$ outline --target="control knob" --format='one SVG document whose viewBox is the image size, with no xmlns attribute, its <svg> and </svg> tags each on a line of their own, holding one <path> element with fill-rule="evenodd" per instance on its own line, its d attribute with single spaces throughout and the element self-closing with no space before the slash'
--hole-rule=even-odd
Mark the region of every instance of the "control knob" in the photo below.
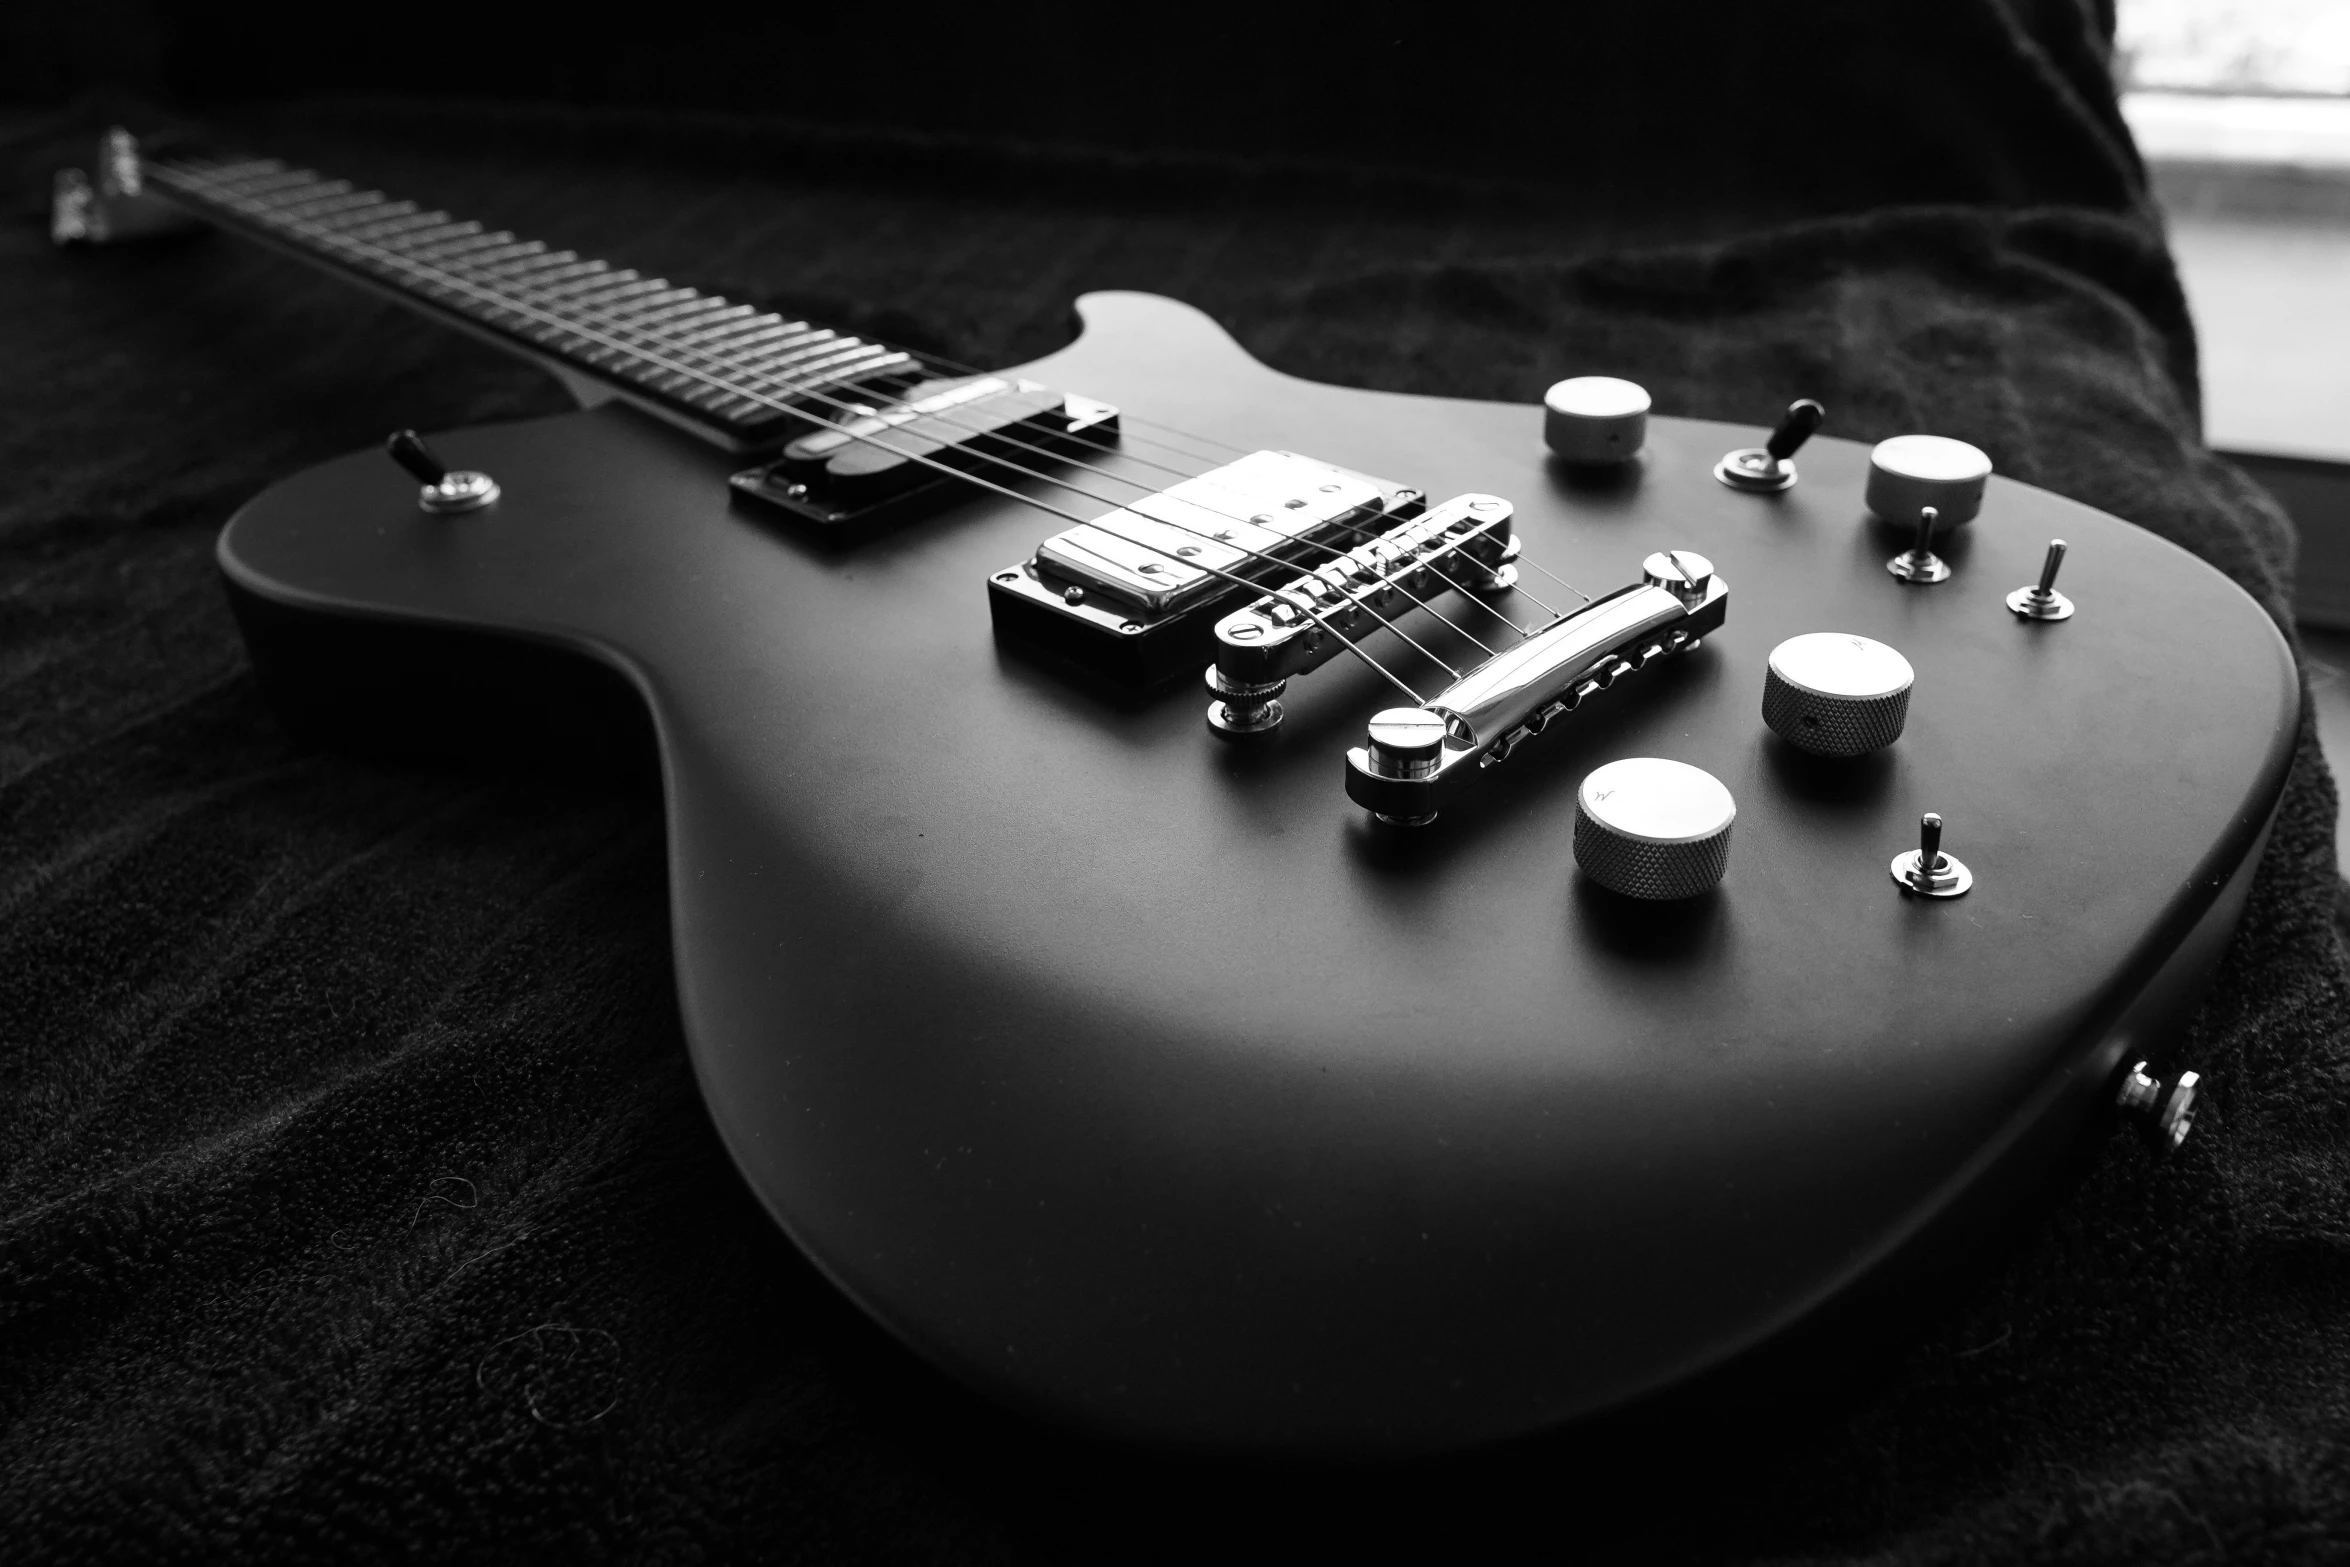
<svg viewBox="0 0 2350 1567">
<path fill-rule="evenodd" d="M 1970 522 L 1980 510 L 1992 464 L 1985 452 L 1965 442 L 1933 435 L 1902 435 L 1878 443 L 1872 451 L 1864 495 L 1866 507 L 1881 519 L 1906 527 L 1918 518 L 1922 507 L 1934 507 L 1943 529 Z"/>
<path fill-rule="evenodd" d="M 1900 652 L 1870 638 L 1846 633 L 1822 632 L 1796 636 L 1780 643 L 1768 656 L 1762 710 L 1765 724 L 1789 744 L 1808 752 L 1833 757 L 1856 757 L 1889 745 L 1902 734 L 1915 673 Z"/>
<path fill-rule="evenodd" d="M 1725 872 L 1730 834 L 1736 810 L 1730 791 L 1709 773 L 1688 764 L 1662 758 L 1630 758 L 1608 763 L 1586 776 L 1578 790 L 1573 852 L 1582 871 L 1602 886 L 1634 898 L 1661 900 L 1693 897 L 1717 885 Z"/>
<path fill-rule="evenodd" d="M 1545 441 L 1553 452 L 1570 463 L 1594 465 L 1625 463 L 1637 456 L 1644 444 L 1651 399 L 1645 389 L 1631 381 L 1602 376 L 1584 376 L 1556 382 L 1545 394 Z"/>
</svg>

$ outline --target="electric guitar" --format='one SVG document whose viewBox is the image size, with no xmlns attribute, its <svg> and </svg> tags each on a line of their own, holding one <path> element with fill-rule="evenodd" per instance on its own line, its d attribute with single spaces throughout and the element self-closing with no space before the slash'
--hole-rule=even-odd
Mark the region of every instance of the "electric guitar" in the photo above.
<svg viewBox="0 0 2350 1567">
<path fill-rule="evenodd" d="M 741 1174 L 797 1246 L 905 1344 L 976 1388 L 1051 1418 L 1151 1442 L 1270 1452 L 1402 1452 L 1480 1444 L 1626 1404 L 1724 1364 L 2011 1209 L 2119 1102 L 2165 1147 L 2187 1132 L 2196 1083 L 2165 1063 L 2241 909 L 2289 764 L 2299 693 L 2287 644 L 2253 601 L 2205 563 L 2122 520 L 1993 475 L 1953 521 L 1966 476 L 1911 474 L 1947 503 L 1929 512 L 1867 446 L 1713 423 L 1344 390 L 1273 373 L 1185 305 L 1134 293 L 1085 296 L 1082 337 L 1039 363 L 984 372 L 715 298 L 266 160 L 154 158 L 115 137 L 97 177 L 61 184 L 60 235 L 103 239 L 191 215 L 279 247 L 548 364 L 595 406 L 351 455 L 285 478 L 226 524 L 217 559 L 263 687 L 291 725 L 332 739 L 425 746 L 581 724 L 650 727 L 667 811 L 676 988 L 701 1093 Z M 1900 692 L 1832 690 L 1773 655 L 1812 633 L 1900 655 Z M 1656 827 L 1689 803 L 1636 767 L 1618 800 L 1593 775 L 1641 757 L 1696 770 L 1721 792 L 1703 830 Z M 1559 445 L 1616 439 L 1629 460 L 1579 465 L 1545 447 Z M 2063 591 L 2042 572 L 2054 537 L 2072 550 Z"/>
</svg>

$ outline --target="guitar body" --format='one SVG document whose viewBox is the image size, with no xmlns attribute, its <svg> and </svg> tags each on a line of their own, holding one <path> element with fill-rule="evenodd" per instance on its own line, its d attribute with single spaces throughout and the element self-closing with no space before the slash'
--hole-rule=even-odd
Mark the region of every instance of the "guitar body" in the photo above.
<svg viewBox="0 0 2350 1567">
<path fill-rule="evenodd" d="M 1198 685 L 1124 699 L 993 636 L 986 584 L 1063 523 L 986 493 L 853 546 L 829 544 L 728 496 L 729 457 L 620 407 L 446 435 L 445 455 L 503 485 L 489 511 L 435 518 L 379 452 L 324 463 L 255 499 L 225 529 L 219 556 L 266 686 L 294 719 L 372 731 L 586 658 L 633 686 L 657 738 L 667 816 L 677 990 L 701 1092 L 741 1173 L 795 1242 L 847 1293 L 922 1355 L 990 1394 L 1069 1423 L 1176 1445 L 1309 1452 L 1438 1450 L 1519 1434 L 1659 1391 L 1770 1339 L 1931 1238 L 2032 1188 L 2111 1100 L 2116 1072 L 2174 1037 L 2230 933 L 2289 763 L 2299 697 L 2290 651 L 2261 609 L 2213 569 L 2130 524 L 2004 479 L 1947 549 L 1953 580 L 1907 588 L 1883 569 L 1904 542 L 1861 510 L 1866 447 L 1818 439 L 1785 495 L 1733 493 L 1710 470 L 1753 431 L 1660 418 L 1636 472 L 1593 487 L 1547 461 L 1538 409 L 1328 388 L 1266 370 L 1189 308 L 1141 295 L 1089 295 L 1084 337 L 1026 373 L 1239 447 L 1278 446 L 1424 488 L 1510 498 L 1527 554 L 1596 595 L 1670 545 L 1708 554 L 1735 594 L 1726 628 L 1528 742 L 1467 806 L 1420 830 L 1378 824 L 1345 797 L 1342 758 L 1391 689 L 1345 658 L 1292 685 L 1284 728 L 1254 746 L 1211 738 Z M 1692 762 L 1726 783 L 1740 808 L 1722 887 L 1685 905 L 1634 905 L 1580 878 L 1571 853 L 1577 781 L 1595 765 L 1640 754 Z M 1820 629 L 1865 633 L 1905 652 L 1918 677 L 1905 737 L 1876 756 L 1833 764 L 1789 750 L 1760 723 L 1764 657 L 1784 637 Z M 1948 902 L 1905 896 L 1886 867 L 1938 810 L 1976 885 Z M 2003 607 L 2055 535 L 2071 541 L 2071 622 L 2024 624 Z"/>
</svg>

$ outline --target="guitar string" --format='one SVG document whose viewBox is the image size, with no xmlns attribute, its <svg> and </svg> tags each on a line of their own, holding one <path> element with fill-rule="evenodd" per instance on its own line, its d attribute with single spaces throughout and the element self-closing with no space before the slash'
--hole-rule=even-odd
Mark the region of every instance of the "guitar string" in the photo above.
<svg viewBox="0 0 2350 1567">
<path fill-rule="evenodd" d="M 232 192 L 250 204 L 265 209 L 269 220 L 297 231 L 311 230 L 307 237 L 323 242 L 330 237 L 347 245 L 360 245 L 379 251 L 388 250 L 359 237 L 377 231 L 388 221 L 398 221 L 378 216 L 355 233 L 322 224 L 321 217 L 340 217 L 345 225 L 370 205 L 409 209 L 403 216 L 419 214 L 428 225 L 441 214 L 420 214 L 413 203 L 392 201 L 379 192 L 359 190 L 346 181 L 323 180 L 310 171 L 289 170 L 266 159 L 202 172 L 218 184 L 225 185 L 242 170 L 256 174 L 263 188 L 254 189 L 250 180 Z M 492 249 L 488 256 L 462 256 L 440 261 L 414 254 L 390 253 L 397 259 L 440 274 L 449 281 L 469 285 L 472 292 L 487 292 L 510 301 L 528 292 L 535 304 L 548 313 L 561 314 L 575 326 L 594 324 L 562 311 L 556 302 L 561 295 L 551 295 L 542 288 L 530 290 L 522 278 L 503 285 L 494 282 L 497 273 L 482 271 L 484 261 L 499 261 L 501 270 L 530 263 L 511 260 L 513 251 L 523 249 L 530 258 L 548 254 L 547 247 L 537 242 L 515 242 L 512 235 L 499 231 L 485 236 Z M 727 338 L 738 334 L 723 334 L 706 344 L 690 339 L 683 339 L 665 328 L 672 324 L 662 318 L 672 312 L 655 312 L 645 324 L 609 319 L 602 323 L 607 329 L 714 362 L 738 376 L 745 371 L 770 388 L 784 388 L 788 396 L 816 395 L 844 411 L 867 411 L 794 381 L 774 370 L 763 370 L 726 360 L 731 350 Z M 1487 613 L 1524 639 L 1540 632 L 1523 627 L 1428 560 L 1417 566 Z M 958 423 L 935 412 L 926 416 L 973 435 L 993 435 L 998 441 L 1058 462 L 1070 461 L 1066 453 L 996 431 Z M 1497 651 L 1406 586 L 1396 582 L 1387 586 L 1491 656 Z M 666 291 L 694 294 L 696 302 L 707 301 L 688 321 L 702 321 L 714 312 L 730 315 L 738 311 L 750 313 L 755 322 L 763 313 L 750 306 L 733 304 L 720 296 L 703 295 L 697 290 L 675 289 Z M 1187 479 L 1202 479 L 1227 494 L 1237 493 L 1208 474 L 1193 474 L 1129 453 L 1119 453 L 1125 460 Z M 1076 465 L 1097 475 L 1148 494 L 1156 494 L 1149 485 L 1078 459 Z M 816 334 L 855 345 L 845 351 L 852 357 L 864 343 L 887 349 L 894 346 L 874 338 L 846 338 L 822 330 L 788 335 L 784 342 Z M 907 349 L 894 349 L 923 369 L 953 365 L 953 361 Z M 1344 550 L 1317 539 L 1299 537 L 1294 541 L 1302 548 L 1323 550 L 1335 560 L 1347 557 Z M 1122 505 L 1109 497 L 1060 480 L 1063 487 L 1105 504 L 1135 511 L 1134 505 Z M 625 291 L 638 285 L 660 291 L 665 280 L 644 280 L 630 275 L 615 286 Z M 1551 616 L 1554 625 L 1564 614 L 1521 585 L 1523 594 Z M 471 234 L 453 237 L 451 243 L 485 234 L 478 223 L 450 222 L 446 226 L 472 230 Z M 1356 539 L 1373 539 L 1377 535 L 1339 520 L 1336 525 Z M 1076 436 L 1069 443 L 1094 451 L 1113 452 L 1117 449 Z M 580 283 L 592 289 L 597 270 L 609 271 L 601 262 L 583 263 L 593 270 Z M 1415 642 L 1414 648 L 1458 677 L 1458 672 Z M 1230 545 L 1231 541 L 1173 524 L 1181 531 Z M 1375 611 L 1369 612 L 1407 641 L 1413 640 Z M 1264 553 L 1233 546 L 1260 559 L 1270 559 Z M 1050 479 L 1004 462 L 1031 477 Z M 1238 523 L 1244 519 L 1227 513 L 1222 520 Z M 1591 598 L 1567 584 L 1587 604 Z M 734 395 L 742 395 L 747 388 L 736 386 Z M 1165 525 L 1170 519 L 1150 518 Z M 317 211 L 323 206 L 330 210 L 323 215 Z M 564 252 L 557 255 L 572 257 L 577 253 Z M 763 333 L 771 333 L 773 328 L 758 328 Z M 1528 562 L 1540 570 L 1539 562 Z M 1137 514 L 1149 518 L 1148 511 Z"/>
<path fill-rule="evenodd" d="M 760 394 L 741 392 L 692 367 L 668 363 L 670 369 L 775 408 L 821 428 L 833 430 L 900 457 L 979 486 L 1022 505 L 1041 510 L 1075 524 L 1098 527 L 1104 533 L 1183 566 L 1207 573 L 1263 595 L 1265 584 L 1243 576 L 1181 558 L 1144 540 L 1133 538 L 1003 484 L 958 470 L 920 453 L 905 451 L 868 435 L 834 425 L 805 411 Z M 1426 699 L 1341 630 L 1301 595 L 1274 593 L 1328 632 L 1363 663 L 1405 695 L 1416 706 L 1425 704 Z M 630 352 L 629 345 L 613 342 L 606 334 L 581 324 L 547 316 L 544 312 L 443 273 L 439 280 L 476 294 L 488 294 L 504 308 L 519 313 L 539 316 L 580 336 L 601 339 L 607 346 Z M 197 187 L 187 193 L 239 211 L 250 202 L 234 194 L 203 189 L 200 177 L 178 168 L 165 175 L 165 184 L 173 183 L 172 174 L 184 185 Z M 394 253 L 379 252 L 388 264 L 411 273 L 437 270 Z M 340 238 L 329 233 L 306 236 L 321 244 L 342 244 Z M 1391 629 L 1393 625 L 1367 606 L 1360 606 Z M 257 224 L 266 221 L 268 209 L 264 208 L 262 217 L 253 219 Z M 657 359 L 661 357 L 633 349 L 643 357 Z M 376 247 L 348 245 L 344 248 L 380 249 Z M 1436 659 L 1440 667 L 1451 668 Z"/>
<path fill-rule="evenodd" d="M 301 211 L 336 199 L 345 192 L 310 193 L 303 200 L 273 205 L 260 197 L 239 192 L 219 191 L 221 199 L 235 199 L 241 206 L 259 208 L 264 216 L 257 220 L 272 223 L 316 244 L 348 250 L 372 252 L 385 261 L 408 271 L 434 274 L 443 283 L 476 295 L 486 294 L 505 303 L 505 308 L 515 308 L 517 301 L 512 293 L 493 290 L 472 278 L 457 274 L 447 265 L 409 255 L 404 255 L 319 225 L 315 221 L 296 215 Z M 1295 562 L 1224 539 L 1165 517 L 1155 516 L 1147 512 L 1135 512 L 1136 516 L 1210 543 L 1221 543 L 1245 555 L 1283 569 L 1296 570 Z M 1422 656 L 1458 681 L 1464 674 L 1372 606 L 1365 595 L 1355 597 L 1354 607 L 1367 614 Z M 1152 545 L 1093 519 L 1089 524 L 1104 534 L 1173 562 L 1176 569 L 1213 570 L 1197 560 Z M 982 451 L 972 454 L 998 463 L 1023 477 L 1039 478 L 1119 510 L 1133 510 L 1109 496 L 1038 473 Z M 1384 584 L 1431 613 L 1491 656 L 1495 651 L 1400 583 Z M 720 381 L 718 377 L 683 365 L 674 365 L 676 372 L 699 377 L 735 394 L 773 404 L 773 399 L 761 398 L 740 385 Z M 611 341 L 607 332 L 592 331 L 593 324 L 568 315 L 557 318 L 572 330 Z M 1344 551 L 1317 540 L 1301 538 L 1296 541 L 1301 547 L 1323 549 L 1338 560 L 1347 558 Z M 836 407 L 860 415 L 865 412 L 860 406 L 817 392 L 816 396 Z M 1217 576 L 1246 581 L 1261 593 L 1274 590 L 1267 584 L 1216 571 Z M 1107 474 L 1112 479 L 1148 493 L 1150 487 L 1116 474 Z M 850 438 L 863 438 L 865 433 L 852 428 L 826 425 Z M 654 335 L 614 323 L 604 324 L 641 338 Z M 914 455 L 880 441 L 870 443 L 907 458 Z M 811 396 L 811 389 L 793 386 L 794 395 Z M 1293 602 L 1291 590 L 1283 588 L 1278 596 Z M 530 312 L 544 315 L 556 313 L 542 306 Z M 632 345 L 612 344 L 625 352 L 632 351 Z M 956 426 L 974 434 L 985 433 L 966 426 Z M 698 357 L 715 357 L 695 349 Z M 769 385 L 779 384 L 774 377 L 767 377 Z M 1238 517 L 1226 517 L 1221 520 L 1240 522 Z M 1115 567 L 1119 564 L 1104 558 L 1105 564 Z M 672 338 L 664 346 L 678 347 Z M 1201 507 L 1212 515 L 1219 515 L 1209 508 Z M 823 423 L 810 417 L 810 423 Z M 1065 517 L 1071 514 L 1055 511 Z M 797 412 L 787 407 L 782 411 Z"/>
<path fill-rule="evenodd" d="M 320 224 L 316 209 L 344 202 L 343 212 L 355 212 L 370 201 L 385 202 L 380 193 L 357 191 L 353 206 L 354 191 L 348 182 L 308 180 L 309 190 L 301 189 L 306 182 L 299 172 L 281 182 L 271 178 L 281 171 L 261 165 L 262 178 L 270 182 L 269 188 L 257 192 L 241 188 L 220 190 L 217 194 L 239 196 L 246 205 L 264 210 L 267 221 L 321 244 L 336 244 L 345 249 L 364 249 L 387 255 L 387 259 L 406 264 L 410 270 L 430 271 L 449 283 L 463 286 L 473 293 L 487 293 L 511 301 L 518 297 L 513 289 L 497 289 L 480 275 L 478 259 L 465 269 L 476 274 L 469 277 L 460 272 L 455 261 L 443 262 L 424 256 L 391 252 L 352 233 Z M 1158 517 L 1108 496 L 1060 481 L 1063 487 L 1114 508 L 1132 511 L 1138 516 L 1212 543 L 1223 543 L 1244 555 L 1294 570 L 1298 563 L 1222 539 L 1163 517 Z M 607 321 L 602 324 L 611 331 L 622 332 L 633 338 L 650 340 L 676 350 L 719 362 L 721 368 L 730 368 L 716 346 L 709 348 L 690 342 L 682 342 L 673 335 L 630 323 Z M 1384 585 L 1422 608 L 1490 656 L 1496 651 L 1401 583 Z M 1358 606 L 1389 629 L 1395 630 L 1399 638 L 1457 679 L 1461 673 L 1368 604 L 1363 603 Z M 1193 569 L 1201 569 L 1196 559 L 1155 549 L 1109 528 L 1102 528 L 1102 532 L 1175 561 L 1178 570 L 1188 563 Z M 768 372 L 757 377 L 768 386 L 785 388 L 788 395 L 808 396 L 813 389 Z M 559 315 L 575 328 L 597 324 L 558 310 L 542 292 L 533 302 L 546 313 Z M 1081 465 L 1102 476 L 1148 494 L 1154 493 L 1151 486 L 1091 465 Z M 1298 537 L 1294 542 L 1301 548 L 1323 550 L 1335 559 L 1346 559 L 1345 551 L 1317 539 Z M 1011 438 L 1010 444 L 1048 456 L 1060 455 L 1032 443 Z M 985 434 L 989 432 L 948 419 L 941 421 L 968 434 Z M 867 412 L 857 406 L 828 396 L 824 400 L 846 411 Z M 1421 562 L 1419 569 L 1426 569 L 1452 584 L 1452 579 L 1435 570 L 1432 562 Z M 1044 477 L 1012 464 L 1004 463 L 1025 476 Z M 722 309 L 751 309 L 727 305 L 722 301 L 713 301 L 714 307 Z M 379 227 L 383 219 L 366 225 L 360 232 L 370 232 Z M 736 383 L 732 389 L 735 395 L 744 395 L 749 389 Z M 228 182 L 215 174 L 213 184 L 225 187 Z M 291 196 L 290 200 L 269 200 L 282 192 Z M 1225 515 L 1221 520 L 1238 523 L 1243 519 Z M 1498 617 L 1525 636 L 1525 632 L 1503 617 Z M 1358 537 L 1370 537 L 1364 530 L 1351 530 Z M 1231 494 L 1229 486 L 1218 484 L 1217 488 Z M 500 242 L 493 234 L 489 241 L 494 247 Z M 1202 506 L 1201 510 L 1217 515 L 1213 508 Z M 1116 567 L 1118 563 L 1105 560 L 1105 564 Z M 463 225 L 478 230 L 479 225 Z M 1178 475 L 1185 478 L 1206 476 Z M 977 453 L 984 458 L 991 454 Z"/>
<path fill-rule="evenodd" d="M 307 182 L 316 188 L 308 197 L 275 210 L 288 221 L 312 221 L 299 216 L 311 207 L 353 196 L 361 204 L 371 201 L 408 209 L 411 214 L 421 212 L 413 202 L 395 202 L 380 192 L 360 190 L 347 181 L 321 179 L 314 171 L 292 170 L 274 160 L 254 160 L 225 170 L 206 171 L 217 175 L 233 173 L 239 168 L 261 172 L 262 176 L 284 175 L 286 188 L 293 189 Z M 645 325 L 612 324 L 634 335 L 696 352 L 702 357 L 723 363 L 730 346 L 722 336 L 705 346 L 683 341 L 661 329 L 663 324 L 657 319 Z M 945 370 L 966 375 L 992 374 L 941 355 L 913 349 L 876 336 L 861 334 L 849 341 L 867 343 L 903 354 L 923 368 Z M 1439 571 L 1430 573 L 1524 639 L 1547 627 L 1532 630 L 1520 625 L 1492 604 L 1478 597 L 1469 587 Z M 1201 477 L 1105 443 L 1073 435 L 1068 443 L 1106 455 L 1118 455 L 1131 462 L 1185 478 Z M 1245 455 L 1245 449 L 1212 438 L 1165 425 L 1130 412 L 1122 412 L 1122 421 L 1156 428 L 1205 445 L 1217 445 L 1234 454 Z M 1592 597 L 1550 570 L 1539 561 L 1528 556 L 1522 563 L 1562 586 L 1588 605 Z M 1490 654 L 1492 649 L 1430 605 L 1407 591 L 1405 596 Z M 732 368 L 752 374 L 771 387 L 794 385 L 785 376 L 749 365 L 738 365 Z M 1065 452 L 1044 448 L 1015 437 L 1005 437 L 1012 445 L 1058 461 L 1070 461 Z M 733 305 L 722 296 L 702 295 L 699 290 L 686 290 L 710 302 L 714 308 L 750 310 L 755 316 L 772 314 L 748 305 Z M 1521 583 L 1516 589 L 1551 617 L 1550 625 L 1565 615 Z M 1203 454 L 1186 452 L 1170 443 L 1142 438 L 1146 443 L 1200 461 L 1211 460 Z M 1080 461 L 1080 466 L 1137 489 L 1148 489 L 1120 475 Z M 575 252 L 556 253 L 574 258 L 570 263 L 615 273 L 629 270 L 609 268 L 607 264 L 590 259 L 582 262 Z M 538 289 L 539 302 L 552 310 L 559 295 L 550 296 Z M 632 274 L 623 284 L 642 282 L 657 286 L 666 280 L 647 280 Z M 527 274 L 513 280 L 512 288 L 527 289 Z M 519 243 L 534 246 L 537 254 L 550 254 L 545 246 L 531 241 Z M 467 227 L 482 233 L 480 224 L 452 222 L 452 226 Z M 583 287 L 594 287 L 594 272 L 579 281 Z M 518 263 L 501 258 L 503 271 Z M 1371 535 L 1358 531 L 1353 536 L 1365 539 Z M 454 266 L 444 266 L 439 270 L 452 271 Z"/>
</svg>

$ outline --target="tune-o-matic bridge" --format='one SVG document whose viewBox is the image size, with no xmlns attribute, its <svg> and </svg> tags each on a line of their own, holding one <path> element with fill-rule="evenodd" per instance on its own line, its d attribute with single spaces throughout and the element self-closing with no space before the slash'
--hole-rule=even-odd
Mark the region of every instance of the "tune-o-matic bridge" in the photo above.
<svg viewBox="0 0 2350 1567">
<path fill-rule="evenodd" d="M 1284 714 L 1279 699 L 1290 677 L 1310 672 L 1358 641 L 1393 624 L 1391 616 L 1449 590 L 1502 590 L 1514 585 L 1519 546 L 1509 526 L 1514 512 L 1507 502 L 1490 495 L 1462 495 L 1363 540 L 1217 623 L 1215 663 L 1208 667 L 1209 724 L 1229 736 L 1259 733 L 1279 725 Z"/>
<path fill-rule="evenodd" d="M 1425 824 L 1515 748 L 1620 679 L 1668 656 L 1689 651 L 1725 620 L 1728 589 L 1702 555 L 1676 550 L 1648 556 L 1641 582 L 1601 598 L 1497 654 L 1418 707 L 1388 709 L 1372 719 L 1368 743 L 1347 753 L 1346 786 L 1349 797 L 1386 821 Z"/>
<path fill-rule="evenodd" d="M 998 634 L 1049 649 L 1123 685 L 1154 685 L 1197 670 L 1212 644 L 1210 626 L 1237 596 L 1256 594 L 1318 561 L 1337 557 L 1421 512 L 1421 492 L 1285 451 L 1258 451 L 1046 538 L 1031 559 L 990 576 L 991 608 Z"/>
</svg>

